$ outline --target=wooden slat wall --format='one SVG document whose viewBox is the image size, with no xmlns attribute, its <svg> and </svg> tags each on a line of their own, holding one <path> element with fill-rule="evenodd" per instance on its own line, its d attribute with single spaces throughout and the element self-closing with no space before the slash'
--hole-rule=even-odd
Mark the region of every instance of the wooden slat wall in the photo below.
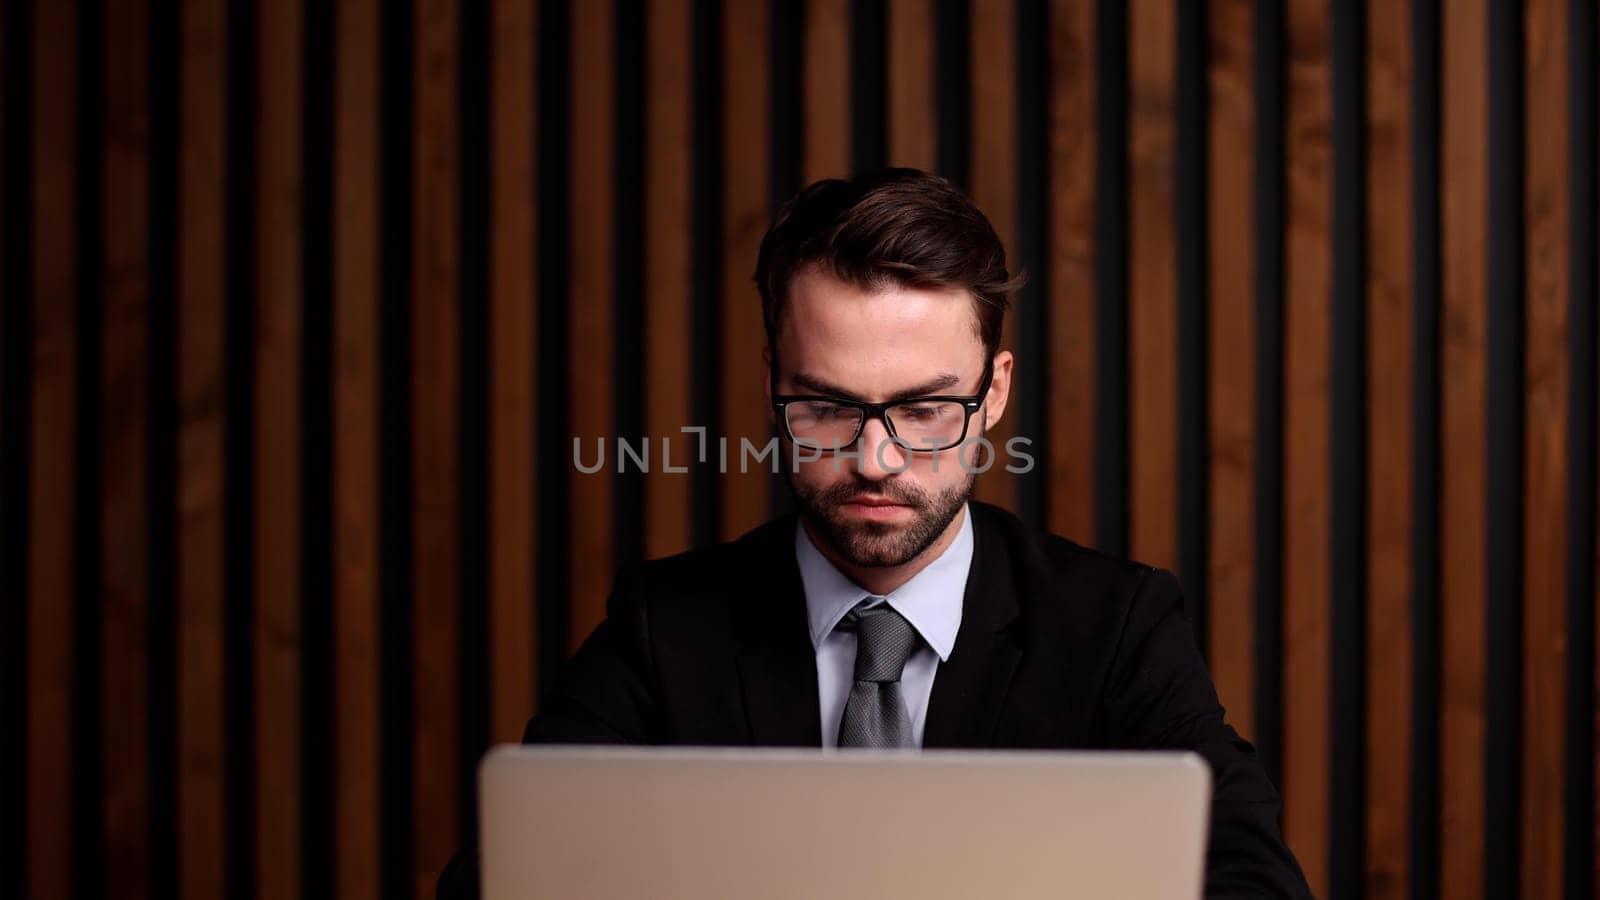
<svg viewBox="0 0 1600 900">
<path fill-rule="evenodd" d="M 458 611 L 464 600 L 460 593 L 461 517 L 459 439 L 461 363 L 460 345 L 459 198 L 460 160 L 458 72 L 461 10 L 456 0 L 418 0 L 413 7 L 413 54 L 411 312 L 412 565 L 411 675 L 412 679 L 412 895 L 419 900 L 431 897 L 437 874 L 460 843 L 459 772 Z"/>
<path fill-rule="evenodd" d="M 75 673 L 74 634 L 78 593 L 74 536 L 79 479 L 75 478 L 80 311 L 76 168 L 99 164 L 79 157 L 77 105 L 86 86 L 80 83 L 77 3 L 40 4 L 33 12 L 32 158 L 30 227 L 32 238 L 31 420 L 27 428 L 31 465 L 26 529 L 31 549 L 27 562 L 27 720 L 21 732 L 27 735 L 26 856 L 30 897 L 68 896 L 74 881 L 74 843 L 82 826 L 76 819 L 83 806 L 74 802 L 74 705 L 93 693 Z M 7 303 L 16 303 L 17 280 L 6 287 Z M 14 442 L 21 432 L 14 421 L 7 430 Z M 19 186 L 13 181 L 6 189 L 11 197 Z"/>
<path fill-rule="evenodd" d="M 865 155 L 946 172 L 974 194 L 1034 281 L 1004 337 L 1025 359 L 997 442 L 1024 435 L 1042 472 L 1014 479 L 996 464 L 978 490 L 1051 530 L 1169 567 L 1199 546 L 1197 624 L 1228 717 L 1280 775 L 1287 833 L 1318 895 L 1392 897 L 1595 896 L 1596 452 L 1597 12 L 1572 0 L 1256 4 L 1055 0 L 810 0 L 798 9 L 726 0 L 339 0 L 337 4 L 25 0 L 0 11 L 0 227 L 0 458 L 12 464 L 0 485 L 0 596 L 19 651 L 0 665 L 0 730 L 19 765 L 0 835 L 16 835 L 4 896 L 431 896 L 436 872 L 472 831 L 471 764 L 491 742 L 516 740 L 553 667 L 599 622 L 617 565 L 740 534 L 782 504 L 765 469 L 738 475 L 742 439 L 765 443 L 754 252 L 784 186 L 845 173 Z M 651 471 L 626 482 L 616 440 L 637 414 Z M 572 466 L 572 437 L 607 444 L 604 474 Z M 1187 310 L 1201 313 L 1203 361 L 1185 351 Z M 1490 134 L 1491 121 L 1520 123 L 1516 146 Z M 1490 520 L 1490 506 L 1520 511 L 1516 532 Z M 1198 229 L 1201 265 L 1189 265 L 1183 228 Z M 702 464 L 690 426 L 711 425 Z M 724 435 L 731 476 L 714 474 Z"/>
<path fill-rule="evenodd" d="M 177 373 L 177 498 L 152 498 L 153 502 L 174 502 L 177 508 L 178 638 L 177 842 L 182 848 L 176 880 L 183 900 L 221 896 L 226 890 L 226 853 L 230 836 L 244 825 L 229 817 L 225 759 L 246 749 L 228 744 L 225 679 L 225 566 L 224 551 L 226 455 L 225 309 L 228 286 L 227 259 L 219 249 L 227 238 L 227 8 L 223 0 L 186 0 L 181 15 L 180 111 L 178 208 Z"/>
<path fill-rule="evenodd" d="M 1044 455 L 1049 473 L 1049 528 L 1063 535 L 1093 534 L 1096 496 L 1094 442 L 1086 438 L 1093 432 L 1095 417 L 1096 176 L 1095 133 L 1082 124 L 1096 120 L 1096 14 L 1092 4 L 1056 1 L 1049 9 L 1050 44 L 1047 64 L 1051 73 L 1049 125 L 1049 170 L 1052 181 L 1049 211 L 1049 384 L 1037 387 L 1048 393 L 1047 420 L 1050 424 Z"/>
<path fill-rule="evenodd" d="M 335 896 L 372 900 L 380 895 L 380 731 L 382 676 L 380 667 L 379 480 L 377 469 L 380 436 L 378 323 L 379 319 L 379 174 L 373 163 L 379 147 L 379 0 L 355 0 L 338 4 L 334 29 L 339 50 L 335 71 L 334 196 L 333 206 L 334 284 L 333 345 L 339 361 L 332 371 L 334 425 L 331 437 L 333 478 L 333 690 L 338 717 L 333 733 L 336 820 L 332 886 Z"/>
<path fill-rule="evenodd" d="M 1015 98 L 1017 73 L 1015 65 L 995 65 L 996 60 L 1013 60 L 1017 57 L 1016 4 L 1005 0 L 971 0 L 970 13 L 972 123 L 970 194 L 989 217 L 1007 249 L 1011 270 L 1017 269 L 1017 187 L 1014 176 L 1017 163 L 1018 124 Z M 1013 433 L 1022 394 L 1030 387 L 1013 383 L 1008 415 L 985 435 L 994 448 L 986 470 L 977 479 L 975 498 L 1015 509 L 1018 503 L 1014 479 L 1006 477 L 1004 447 Z M 1001 347 L 1016 346 L 1018 316 L 1015 309 L 1005 318 Z M 982 468 L 987 464 L 969 452 L 967 461 Z"/>
<path fill-rule="evenodd" d="M 109 1 L 100 12 L 104 21 L 103 194 L 106 211 L 101 282 L 100 395 L 100 484 L 98 542 L 100 548 L 103 746 L 114 749 L 104 755 L 105 877 L 108 885 L 128 884 L 127 897 L 149 897 L 152 880 L 150 749 L 150 635 L 152 539 L 149 514 L 151 261 L 149 180 L 151 125 L 150 9 L 138 0 Z"/>
<path fill-rule="evenodd" d="M 1521 893 L 1526 897 L 1559 895 L 1563 889 L 1564 742 L 1566 655 L 1566 532 L 1570 491 L 1567 470 L 1569 343 L 1568 339 L 1570 202 L 1565 165 L 1568 145 L 1567 4 L 1545 0 L 1530 0 L 1524 7 L 1525 58 L 1524 62 L 1526 175 L 1525 192 L 1525 416 L 1523 628 L 1523 715 L 1521 793 Z"/>
<path fill-rule="evenodd" d="M 1486 547 L 1485 354 L 1487 215 L 1485 194 L 1489 175 L 1486 161 L 1487 93 L 1485 50 L 1487 43 L 1486 0 L 1464 0 L 1443 5 L 1441 28 L 1442 61 L 1441 182 L 1444 187 L 1440 262 L 1443 282 L 1441 363 L 1444 373 L 1441 403 L 1442 440 L 1441 483 L 1448 486 L 1441 496 L 1441 597 L 1449 612 L 1442 623 L 1441 738 L 1445 748 L 1439 780 L 1446 786 L 1484 784 L 1486 613 L 1485 569 L 1480 560 Z M 1482 790 L 1445 790 L 1440 825 L 1443 897 L 1480 898 L 1486 831 Z"/>
<path fill-rule="evenodd" d="M 1255 347 L 1253 210 L 1243 199 L 1250 194 L 1253 176 L 1254 116 L 1252 66 L 1253 4 L 1245 0 L 1219 0 L 1210 6 L 1209 117 L 1209 272 L 1210 332 L 1209 337 L 1210 511 L 1207 596 L 1210 612 L 1208 653 L 1214 679 L 1231 721 L 1243 734 L 1255 734 L 1253 713 L 1255 572 L 1254 480 L 1256 411 L 1254 354 L 1240 350 Z"/>
<path fill-rule="evenodd" d="M 1370 686 L 1367 708 L 1366 895 L 1376 898 L 1401 898 L 1413 895 L 1410 805 L 1414 767 L 1410 758 L 1413 672 L 1411 593 L 1413 564 L 1413 496 L 1391 486 L 1413 483 L 1414 403 L 1410 391 L 1395 388 L 1413 384 L 1415 251 L 1410 183 L 1413 148 L 1410 101 L 1414 80 L 1410 12 L 1398 4 L 1375 0 L 1367 4 L 1367 205 L 1368 261 L 1367 296 L 1368 522 L 1367 675 Z"/>
</svg>

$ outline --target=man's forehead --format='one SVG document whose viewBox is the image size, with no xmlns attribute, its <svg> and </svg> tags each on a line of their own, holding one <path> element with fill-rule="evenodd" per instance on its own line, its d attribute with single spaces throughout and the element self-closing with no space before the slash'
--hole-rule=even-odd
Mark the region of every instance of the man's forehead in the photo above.
<svg viewBox="0 0 1600 900">
<path fill-rule="evenodd" d="M 973 296 L 965 289 L 945 287 L 911 287 L 891 283 L 872 287 L 862 287 L 817 270 L 809 270 L 792 282 L 787 313 L 778 324 L 780 342 L 808 347 L 819 342 L 855 353 L 885 342 L 923 342 L 944 349 L 969 342 L 981 344 L 980 325 Z"/>
</svg>

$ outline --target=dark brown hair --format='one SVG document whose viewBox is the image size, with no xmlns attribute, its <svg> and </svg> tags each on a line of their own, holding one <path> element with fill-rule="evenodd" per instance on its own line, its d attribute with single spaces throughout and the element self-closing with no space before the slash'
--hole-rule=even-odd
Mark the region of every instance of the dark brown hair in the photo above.
<svg viewBox="0 0 1600 900">
<path fill-rule="evenodd" d="M 998 350 L 1004 314 L 1024 277 L 1008 275 L 1004 246 L 987 218 L 961 190 L 943 178 L 916 169 L 892 168 L 859 174 L 849 180 L 825 179 L 803 189 L 781 207 L 761 244 L 755 279 L 761 294 L 767 338 L 774 346 L 790 282 L 804 268 L 815 265 L 843 281 L 868 290 L 894 285 L 916 288 L 961 288 L 973 295 L 980 337 L 989 358 Z"/>
</svg>

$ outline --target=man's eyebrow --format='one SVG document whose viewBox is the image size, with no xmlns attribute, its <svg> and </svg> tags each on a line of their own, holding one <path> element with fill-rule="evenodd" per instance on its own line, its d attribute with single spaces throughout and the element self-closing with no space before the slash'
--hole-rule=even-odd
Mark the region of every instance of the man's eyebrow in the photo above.
<svg viewBox="0 0 1600 900">
<path fill-rule="evenodd" d="M 946 372 L 938 375 L 926 382 L 897 392 L 888 397 L 884 402 L 895 402 L 939 393 L 952 387 L 960 382 L 960 376 L 954 373 Z M 791 377 L 793 382 L 800 387 L 821 394 L 861 402 L 869 402 L 852 392 L 805 373 L 798 373 Z"/>
</svg>

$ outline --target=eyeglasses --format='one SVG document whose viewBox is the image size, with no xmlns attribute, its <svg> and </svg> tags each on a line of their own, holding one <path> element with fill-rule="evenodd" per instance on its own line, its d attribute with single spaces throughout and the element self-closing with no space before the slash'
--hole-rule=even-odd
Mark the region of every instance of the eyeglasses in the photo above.
<svg viewBox="0 0 1600 900">
<path fill-rule="evenodd" d="M 872 403 L 825 396 L 801 395 L 773 395 L 772 403 L 790 441 L 809 450 L 838 450 L 852 446 L 857 442 L 869 418 L 881 421 L 892 440 L 905 449 L 918 452 L 946 450 L 960 445 L 965 439 L 971 415 L 981 407 L 992 381 L 993 359 L 985 367 L 984 376 L 976 394 L 970 396 L 940 395 L 917 397 L 885 403 Z M 772 381 L 776 383 L 776 360 Z"/>
</svg>

